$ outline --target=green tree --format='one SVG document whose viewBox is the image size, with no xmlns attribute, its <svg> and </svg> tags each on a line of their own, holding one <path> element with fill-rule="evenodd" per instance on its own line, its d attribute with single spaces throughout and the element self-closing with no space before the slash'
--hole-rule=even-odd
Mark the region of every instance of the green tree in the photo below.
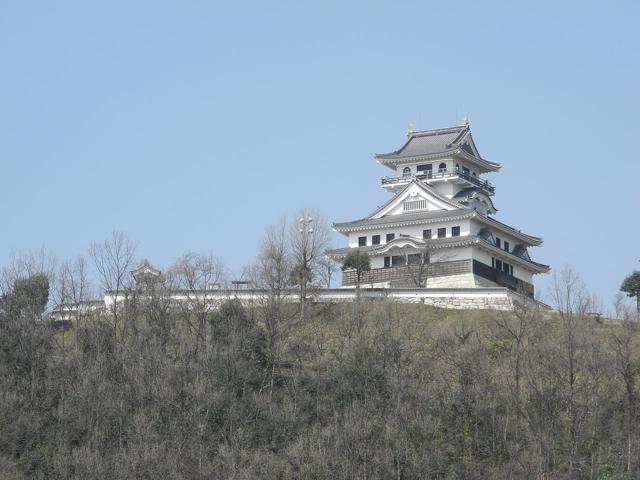
<svg viewBox="0 0 640 480">
<path fill-rule="evenodd" d="M 355 270 L 356 276 L 356 288 L 360 287 L 361 278 L 363 273 L 370 271 L 370 258 L 368 254 L 359 250 L 354 250 L 347 255 L 343 260 L 342 271 L 351 270 Z"/>
<path fill-rule="evenodd" d="M 620 288 L 621 291 L 625 293 L 630 297 L 636 297 L 636 303 L 637 313 L 640 318 L 640 271 L 636 270 L 625 278 Z"/>
<path fill-rule="evenodd" d="M 43 273 L 38 273 L 25 278 L 19 278 L 15 280 L 11 292 L 5 296 L 4 302 L 7 306 L 10 313 L 15 315 L 28 314 L 34 317 L 41 315 L 46 307 L 49 297 L 49 278 Z"/>
</svg>

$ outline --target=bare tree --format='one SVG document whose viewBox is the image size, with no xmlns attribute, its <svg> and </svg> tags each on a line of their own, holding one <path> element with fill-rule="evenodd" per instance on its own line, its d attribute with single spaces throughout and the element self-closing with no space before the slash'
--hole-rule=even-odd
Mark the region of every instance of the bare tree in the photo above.
<svg viewBox="0 0 640 480">
<path fill-rule="evenodd" d="M 11 257 L 9 264 L 4 267 L 0 271 L 0 296 L 8 293 L 13 287 L 16 280 L 28 278 L 38 274 L 44 274 L 48 279 L 51 285 L 55 282 L 56 276 L 57 259 L 43 248 L 36 252 L 16 254 Z"/>
<path fill-rule="evenodd" d="M 136 249 L 136 245 L 127 235 L 120 231 L 114 230 L 109 238 L 101 243 L 94 243 L 90 248 L 90 253 L 102 287 L 106 293 L 110 294 L 112 300 L 109 304 L 113 320 L 114 338 L 117 338 L 118 318 L 118 302 L 122 300 L 121 295 L 126 296 L 132 285 L 130 272 L 133 268 Z"/>
<path fill-rule="evenodd" d="M 290 319 L 285 305 L 290 299 L 289 289 L 291 285 L 293 263 L 287 234 L 289 230 L 285 219 L 281 222 L 267 229 L 256 261 L 247 270 L 246 274 L 259 293 L 259 307 L 258 311 L 263 317 L 263 321 L 267 331 L 266 356 L 270 396 L 274 389 L 274 382 L 282 354 L 281 349 L 282 324 Z"/>
<path fill-rule="evenodd" d="M 212 297 L 211 291 L 218 288 L 225 279 L 225 269 L 223 261 L 211 253 L 205 254 L 187 253 L 180 257 L 170 270 L 170 275 L 174 286 L 181 289 L 186 301 L 181 303 L 188 324 L 198 340 L 198 345 L 207 346 L 207 319 L 217 306 Z"/>
<path fill-rule="evenodd" d="M 588 294 L 584 285 L 570 267 L 565 266 L 559 275 L 555 275 L 552 294 L 561 322 L 561 336 L 555 364 L 557 377 L 561 381 L 563 405 L 565 405 L 568 422 L 567 434 L 568 438 L 568 470 L 569 478 L 574 478 L 576 470 L 576 461 L 578 453 L 579 431 L 581 417 L 584 413 L 578 401 L 582 366 L 580 362 L 581 342 L 579 335 L 580 329 L 590 318 L 588 314 L 591 308 L 591 298 Z"/>
<path fill-rule="evenodd" d="M 297 285 L 300 293 L 301 317 L 303 317 L 308 287 L 315 277 L 319 276 L 321 265 L 320 263 L 329 240 L 329 228 L 327 222 L 316 212 L 308 210 L 302 210 L 296 214 L 296 221 L 291 224 L 289 228 L 290 253 L 292 262 L 291 283 Z"/>
<path fill-rule="evenodd" d="M 451 258 L 451 255 L 443 253 L 443 249 L 438 247 L 437 242 L 432 239 L 416 239 L 416 246 L 406 246 L 401 249 L 402 253 L 405 257 L 405 263 L 406 272 L 408 277 L 415 287 L 420 288 L 427 288 L 429 277 L 434 274 L 434 268 L 437 262 L 443 262 Z"/>
<path fill-rule="evenodd" d="M 293 263 L 287 240 L 287 222 L 283 220 L 278 224 L 269 228 L 266 233 L 258 256 L 255 264 L 251 266 L 248 273 L 253 284 L 263 292 L 263 301 L 266 313 L 265 324 L 272 342 L 277 335 L 278 328 L 282 315 L 282 306 L 287 298 L 287 290 L 291 285 L 291 275 Z"/>
<path fill-rule="evenodd" d="M 90 284 L 88 266 L 85 256 L 79 255 L 74 262 L 65 262 L 61 264 L 58 272 L 55 293 L 55 299 L 58 309 L 61 313 L 64 320 L 69 312 L 71 320 L 75 321 L 75 329 L 76 337 L 80 326 L 80 322 L 86 318 L 91 312 L 91 306 L 89 302 L 93 293 Z M 63 331 L 63 343 L 64 341 L 64 329 Z M 75 344 L 77 349 L 77 337 Z"/>
<path fill-rule="evenodd" d="M 328 256 L 324 254 L 318 261 L 318 274 L 323 286 L 327 288 L 331 288 L 331 284 L 334 276 L 336 272 L 340 270 L 340 264 Z"/>
<path fill-rule="evenodd" d="M 611 330 L 615 353 L 615 368 L 624 385 L 624 409 L 625 421 L 623 426 L 627 441 L 626 452 L 626 471 L 630 473 L 637 469 L 637 445 L 638 435 L 637 431 L 638 405 L 637 383 L 640 372 L 640 358 L 636 344 L 638 332 L 637 323 L 634 319 L 630 308 L 623 315 L 621 329 Z"/>
</svg>

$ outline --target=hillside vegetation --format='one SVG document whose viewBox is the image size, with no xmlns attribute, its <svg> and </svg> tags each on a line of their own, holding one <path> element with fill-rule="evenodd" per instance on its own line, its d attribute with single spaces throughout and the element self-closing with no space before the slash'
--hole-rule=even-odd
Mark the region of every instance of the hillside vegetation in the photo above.
<svg viewBox="0 0 640 480">
<path fill-rule="evenodd" d="M 639 334 L 632 323 L 599 323 L 579 309 L 569 308 L 557 315 L 524 309 L 513 314 L 488 311 L 444 311 L 417 305 L 379 303 L 310 305 L 302 315 L 298 306 L 270 301 L 249 310 L 231 299 L 218 311 L 179 311 L 153 299 L 131 304 L 114 319 L 82 317 L 68 323 L 65 331 L 48 321 L 36 321 L 24 311 L 10 309 L 0 314 L 0 479 L 206 479 L 306 478 L 329 479 L 476 479 L 538 478 L 632 479 L 640 476 L 638 417 Z"/>
</svg>

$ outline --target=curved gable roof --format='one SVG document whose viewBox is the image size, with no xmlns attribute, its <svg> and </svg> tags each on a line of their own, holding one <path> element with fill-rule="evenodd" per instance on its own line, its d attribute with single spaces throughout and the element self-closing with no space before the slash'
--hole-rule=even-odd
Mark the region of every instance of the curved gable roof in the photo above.
<svg viewBox="0 0 640 480">
<path fill-rule="evenodd" d="M 419 179 L 414 178 L 414 179 L 387 201 L 373 212 L 366 218 L 372 218 L 383 215 L 379 215 L 390 207 L 394 206 L 402 201 L 402 196 L 414 185 L 420 188 L 426 195 L 436 199 L 443 204 L 454 209 L 458 209 L 463 207 L 459 202 L 450 199 L 439 193 L 433 188 Z"/>
<path fill-rule="evenodd" d="M 470 160 L 489 171 L 497 171 L 500 167 L 499 163 L 489 162 L 481 157 L 475 145 L 468 125 L 429 130 L 423 131 L 411 132 L 407 140 L 401 148 L 393 152 L 385 154 L 376 154 L 375 158 L 381 163 L 388 166 L 392 166 L 399 163 L 406 163 L 411 160 L 435 158 L 450 155 L 459 155 Z"/>
</svg>

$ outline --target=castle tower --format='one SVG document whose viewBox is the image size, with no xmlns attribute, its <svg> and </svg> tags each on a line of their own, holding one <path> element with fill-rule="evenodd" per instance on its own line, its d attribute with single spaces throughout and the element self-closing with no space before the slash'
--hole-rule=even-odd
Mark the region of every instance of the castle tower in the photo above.
<svg viewBox="0 0 640 480">
<path fill-rule="evenodd" d="M 374 155 L 377 162 L 394 171 L 394 175 L 382 178 L 381 187 L 394 196 L 364 219 L 333 224 L 334 229 L 348 238 L 348 247 L 329 251 L 329 255 L 338 260 L 343 259 L 353 248 L 365 251 L 371 256 L 371 269 L 362 283 L 375 287 L 470 288 L 503 286 L 533 297 L 533 274 L 549 272 L 549 267 L 531 260 L 527 249 L 542 244 L 542 239 L 522 232 L 493 218 L 497 211 L 493 202 L 495 187 L 483 178 L 484 174 L 498 171 L 501 165 L 486 160 L 480 155 L 472 137 L 469 124 L 465 118 L 464 125 L 424 131 L 413 131 L 411 124 L 404 145 L 394 152 Z M 347 271 L 343 273 L 342 285 L 347 287 L 355 284 L 355 273 Z"/>
</svg>

